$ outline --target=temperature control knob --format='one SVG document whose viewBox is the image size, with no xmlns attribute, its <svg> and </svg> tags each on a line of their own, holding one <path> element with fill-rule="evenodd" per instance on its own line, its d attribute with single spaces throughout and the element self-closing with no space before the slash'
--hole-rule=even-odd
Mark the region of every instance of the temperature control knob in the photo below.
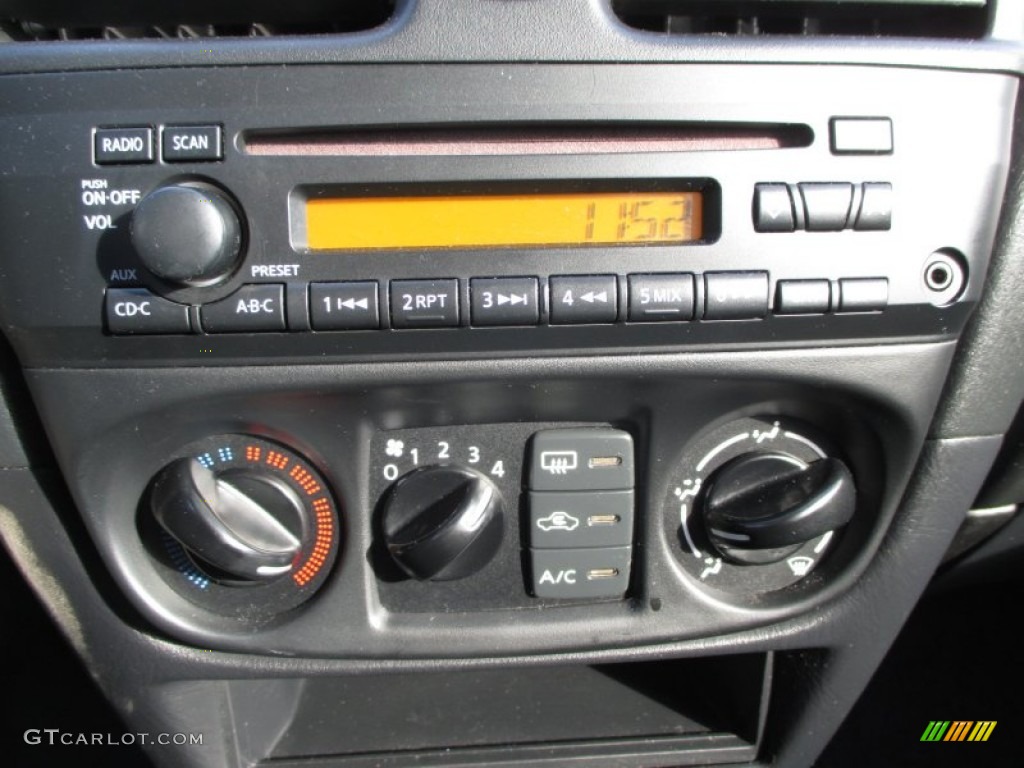
<svg viewBox="0 0 1024 768">
<path fill-rule="evenodd" d="M 157 521 L 192 555 L 205 565 L 242 580 L 255 581 L 271 580 L 290 571 L 301 547 L 303 529 L 309 527 L 304 505 L 297 493 L 272 475 L 258 470 L 236 469 L 217 474 L 194 459 L 184 458 L 171 463 L 160 473 L 153 486 L 152 509 Z"/>
<path fill-rule="evenodd" d="M 847 523 L 855 510 L 856 493 L 852 475 L 843 462 L 833 457 L 807 462 L 782 452 L 754 452 L 739 456 L 722 466 L 709 478 L 703 512 L 708 536 L 715 549 L 724 557 L 734 562 L 752 564 L 771 563 L 787 557 L 807 542 Z"/>
<path fill-rule="evenodd" d="M 159 187 L 145 196 L 133 211 L 130 228 L 132 243 L 143 265 L 156 277 L 177 285 L 199 287 L 214 284 L 234 270 L 238 263 L 242 249 L 243 229 L 237 208 L 225 193 L 212 185 L 201 182 L 183 182 Z"/>
<path fill-rule="evenodd" d="M 500 492 L 491 480 L 481 473 L 468 468 L 438 465 L 417 469 L 398 480 L 385 498 L 381 524 L 384 541 L 389 553 L 406 573 L 419 580 L 445 581 L 460 579 L 480 570 L 493 558 L 500 545 L 503 532 L 503 511 Z"/>
</svg>

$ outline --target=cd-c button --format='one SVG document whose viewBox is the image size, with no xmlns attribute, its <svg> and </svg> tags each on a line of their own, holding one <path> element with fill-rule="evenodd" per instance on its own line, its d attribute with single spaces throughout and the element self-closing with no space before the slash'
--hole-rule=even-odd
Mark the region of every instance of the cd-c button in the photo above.
<svg viewBox="0 0 1024 768">
<path fill-rule="evenodd" d="M 283 286 L 278 284 L 256 284 L 244 286 L 226 299 L 203 306 L 201 310 L 201 318 L 203 329 L 208 333 L 272 331 L 281 331 L 286 330 Z"/>
<path fill-rule="evenodd" d="M 105 312 L 108 330 L 114 334 L 191 333 L 187 306 L 156 296 L 147 290 L 138 288 L 108 289 L 106 296 Z"/>
<path fill-rule="evenodd" d="M 458 279 L 441 279 L 439 280 L 404 280 L 392 281 L 390 285 L 390 301 L 393 327 L 398 329 L 448 327 L 453 327 L 459 325 L 458 294 Z"/>
</svg>

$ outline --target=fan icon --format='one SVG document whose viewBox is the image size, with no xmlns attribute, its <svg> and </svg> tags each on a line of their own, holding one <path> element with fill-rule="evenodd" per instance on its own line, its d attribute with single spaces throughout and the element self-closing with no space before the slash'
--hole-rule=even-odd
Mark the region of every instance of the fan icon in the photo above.
<svg viewBox="0 0 1024 768">
<path fill-rule="evenodd" d="M 404 442 L 400 440 L 388 439 L 386 445 L 385 452 L 387 456 L 397 458 L 403 457 L 404 451 Z"/>
</svg>

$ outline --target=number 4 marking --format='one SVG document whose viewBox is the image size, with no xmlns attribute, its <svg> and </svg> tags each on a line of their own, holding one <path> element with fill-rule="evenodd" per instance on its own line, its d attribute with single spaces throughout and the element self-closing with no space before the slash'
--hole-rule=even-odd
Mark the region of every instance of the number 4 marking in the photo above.
<svg viewBox="0 0 1024 768">
<path fill-rule="evenodd" d="M 504 466 L 502 460 L 497 460 L 493 466 L 490 473 L 493 476 L 501 478 L 505 477 L 505 471 Z"/>
</svg>

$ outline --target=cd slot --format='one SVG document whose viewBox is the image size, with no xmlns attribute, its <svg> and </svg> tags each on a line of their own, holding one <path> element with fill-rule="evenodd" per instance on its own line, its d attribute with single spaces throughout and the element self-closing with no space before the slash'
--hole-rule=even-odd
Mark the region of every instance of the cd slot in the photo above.
<svg viewBox="0 0 1024 768">
<path fill-rule="evenodd" d="M 808 147 L 814 139 L 810 127 L 800 124 L 769 124 L 703 123 L 699 124 L 666 124 L 620 125 L 615 124 L 488 126 L 468 128 L 422 127 L 345 130 L 305 129 L 245 132 L 241 145 L 247 154 L 257 156 L 323 156 L 346 157 L 382 156 L 389 157 L 611 154 L 759 150 Z"/>
</svg>

